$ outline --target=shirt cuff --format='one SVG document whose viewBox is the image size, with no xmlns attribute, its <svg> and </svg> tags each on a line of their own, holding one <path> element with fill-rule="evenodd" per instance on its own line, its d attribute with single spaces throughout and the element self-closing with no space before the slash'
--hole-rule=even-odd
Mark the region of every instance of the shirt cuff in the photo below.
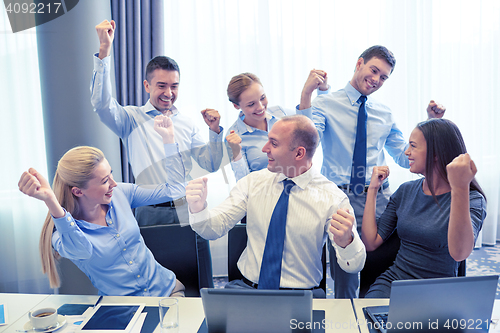
<svg viewBox="0 0 500 333">
<path fill-rule="evenodd" d="M 326 94 L 330 93 L 331 89 L 331 87 L 332 86 L 328 85 L 328 89 L 326 90 L 320 90 L 318 86 L 317 90 L 317 94 L 319 95 Z"/>
<path fill-rule="evenodd" d="M 189 222 L 193 230 L 198 233 L 202 232 L 201 224 L 200 223 L 204 222 L 209 219 L 209 211 L 207 208 L 207 203 L 205 203 L 205 206 L 203 210 L 197 213 L 192 213 L 188 207 L 189 217 Z"/>
<path fill-rule="evenodd" d="M 219 126 L 219 130 L 220 130 L 219 134 L 218 134 L 210 129 L 209 130 L 209 140 L 213 142 L 217 142 L 218 141 L 222 142 L 224 137 L 223 132 L 223 127 L 221 126 Z"/>
<path fill-rule="evenodd" d="M 300 110 L 299 111 L 299 106 L 301 105 L 297 105 L 296 108 L 296 114 L 300 114 L 305 116 L 309 118 L 310 119 L 312 119 L 312 107 L 306 109 Z"/>
<path fill-rule="evenodd" d="M 343 248 L 338 245 L 331 239 L 332 240 L 332 244 L 335 248 L 341 259 L 345 261 L 349 261 L 353 259 L 359 252 L 364 250 L 364 246 L 361 240 L 358 236 L 353 235 L 353 241 L 348 245 L 344 248 Z"/>
<path fill-rule="evenodd" d="M 109 68 L 110 64 L 110 56 L 108 56 L 101 60 L 98 56 L 99 53 L 95 53 L 97 54 L 94 54 L 94 71 L 95 71 L 102 74 L 103 73 Z"/>
<path fill-rule="evenodd" d="M 77 224 L 75 220 L 70 213 L 69 213 L 63 208 L 65 214 L 66 215 L 60 218 L 54 218 L 52 215 L 52 218 L 56 227 L 56 228 L 59 232 L 60 233 L 66 233 L 78 228 Z"/>
<path fill-rule="evenodd" d="M 238 160 L 230 162 L 232 170 L 233 170 L 235 177 L 236 182 L 237 182 L 241 179 L 246 176 L 250 173 L 250 171 L 247 160 L 246 159 L 242 153 L 242 158 Z"/>
<path fill-rule="evenodd" d="M 207 220 L 209 217 L 209 212 L 207 208 L 207 204 L 205 204 L 205 206 L 203 210 L 197 213 L 192 213 L 189 208 L 189 216 L 190 224 L 199 222 Z"/>
<path fill-rule="evenodd" d="M 246 163 L 241 153 L 241 158 L 237 160 L 233 160 L 231 161 L 231 165 L 233 169 L 234 172 L 239 171 L 243 173 L 245 172 L 245 165 Z"/>
<path fill-rule="evenodd" d="M 165 156 L 168 157 L 179 154 L 178 145 L 177 143 L 173 143 L 169 144 L 164 144 L 164 146 Z"/>
</svg>

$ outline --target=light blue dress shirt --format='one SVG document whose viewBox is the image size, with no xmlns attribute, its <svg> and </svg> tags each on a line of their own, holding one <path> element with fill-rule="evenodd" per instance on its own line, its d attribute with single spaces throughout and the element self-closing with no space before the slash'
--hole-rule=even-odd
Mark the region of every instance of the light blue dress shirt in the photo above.
<svg viewBox="0 0 500 333">
<path fill-rule="evenodd" d="M 360 104 L 358 100 L 361 95 L 349 82 L 345 88 L 329 94 L 320 95 L 312 102 L 312 108 L 300 111 L 313 120 L 321 138 L 323 153 L 323 162 L 321 173 L 329 179 L 338 185 L 349 184 L 352 166 L 352 161 L 356 136 L 357 116 Z M 396 125 L 390 109 L 369 96 L 366 102 L 367 120 L 367 137 L 366 184 L 370 183 L 373 167 L 386 165 L 384 147 L 397 164 L 405 168 L 409 168 L 409 162 L 404 153 L 408 146 L 407 140 L 405 140 L 402 133 Z"/>
<path fill-rule="evenodd" d="M 84 272 L 99 291 L 99 295 L 134 296 L 169 296 L 176 285 L 176 277 L 174 273 L 157 263 L 151 252 L 146 246 L 142 237 L 136 220 L 132 212 L 132 208 L 170 201 L 185 192 L 183 171 L 179 168 L 181 156 L 175 153 L 176 144 L 164 144 L 165 154 L 173 156 L 167 160 L 166 167 L 173 171 L 168 173 L 167 183 L 155 186 L 150 185 L 140 186 L 134 184 L 120 183 L 114 188 L 112 198 L 106 216 L 107 227 L 76 219 L 68 212 L 61 218 L 53 218 L 56 228 L 52 236 L 52 246 L 61 256 L 69 259 Z"/>
<path fill-rule="evenodd" d="M 170 295 L 176 284 L 176 277 L 174 273 L 160 265 L 154 258 L 152 253 L 146 246 L 142 237 L 137 223 L 131 209 L 140 206 L 154 204 L 172 200 L 172 196 L 178 196 L 178 192 L 183 191 L 183 187 L 178 186 L 174 189 L 164 184 L 153 189 L 149 189 L 132 184 L 118 183 L 113 192 L 113 196 L 106 215 L 107 227 L 94 224 L 81 220 L 77 220 L 67 211 L 65 216 L 54 220 L 56 228 L 52 237 L 53 248 L 62 256 L 68 258 L 86 274 L 101 295 L 136 296 L 155 296 L 166 297 Z"/>
<path fill-rule="evenodd" d="M 167 171 L 164 167 L 165 156 L 161 137 L 154 129 L 154 116 L 161 114 L 149 101 L 143 106 L 121 106 L 112 96 L 112 88 L 110 76 L 110 56 L 100 60 L 96 54 L 94 58 L 94 70 L 91 85 L 91 101 L 95 111 L 103 123 L 122 139 L 126 147 L 130 164 L 137 184 L 161 184 L 165 182 Z M 220 166 L 223 154 L 223 131 L 222 126 L 219 134 L 209 130 L 209 144 L 205 143 L 198 129 L 190 118 L 183 115 L 173 106 L 171 118 L 175 129 L 175 141 L 182 156 L 182 163 L 187 180 L 199 177 L 203 175 L 190 175 L 192 168 L 191 156 L 204 169 L 210 172 L 216 171 Z"/>
</svg>

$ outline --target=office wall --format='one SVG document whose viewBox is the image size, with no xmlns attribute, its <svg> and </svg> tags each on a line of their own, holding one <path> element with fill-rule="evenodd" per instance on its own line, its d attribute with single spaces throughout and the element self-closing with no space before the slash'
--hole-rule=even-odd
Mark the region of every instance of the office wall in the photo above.
<svg viewBox="0 0 500 333">
<path fill-rule="evenodd" d="M 99 50 L 98 38 L 94 26 L 103 20 L 111 17 L 110 1 L 96 0 L 79 1 L 76 7 L 61 17 L 37 27 L 37 36 L 40 76 L 48 170 L 51 182 L 57 166 L 57 162 L 64 153 L 71 148 L 81 145 L 95 146 L 103 151 L 113 169 L 116 181 L 122 179 L 121 170 L 119 138 L 100 122 L 99 117 L 94 113 L 90 100 L 90 85 L 93 69 L 93 60 L 92 55 Z"/>
</svg>

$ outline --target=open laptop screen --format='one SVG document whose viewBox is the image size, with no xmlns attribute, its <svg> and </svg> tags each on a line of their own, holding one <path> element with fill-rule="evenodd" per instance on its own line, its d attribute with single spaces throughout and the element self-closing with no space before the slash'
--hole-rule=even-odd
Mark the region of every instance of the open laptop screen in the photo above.
<svg viewBox="0 0 500 333">
<path fill-rule="evenodd" d="M 401 332 L 488 332 L 497 288 L 498 275 L 491 276 L 477 276 L 393 281 L 391 288 L 390 304 L 388 308 L 387 333 Z M 376 315 L 376 311 L 382 311 L 384 307 L 375 307 L 371 309 L 367 309 L 371 316 Z"/>
<path fill-rule="evenodd" d="M 208 332 L 246 333 L 251 332 L 257 333 L 264 332 L 291 332 L 291 321 L 308 323 L 312 321 L 312 292 L 308 290 L 257 290 L 235 289 L 217 289 L 203 288 L 201 292 Z M 310 330 L 296 330 L 292 332 L 310 332 Z"/>
</svg>

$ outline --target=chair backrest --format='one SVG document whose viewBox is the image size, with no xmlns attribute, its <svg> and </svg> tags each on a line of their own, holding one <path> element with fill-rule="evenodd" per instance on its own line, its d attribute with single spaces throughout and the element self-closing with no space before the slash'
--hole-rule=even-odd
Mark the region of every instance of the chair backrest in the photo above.
<svg viewBox="0 0 500 333">
<path fill-rule="evenodd" d="M 237 266 L 237 262 L 247 244 L 246 224 L 237 224 L 228 232 L 228 280 L 230 281 L 238 279 L 242 279 L 243 277 Z"/>
<path fill-rule="evenodd" d="M 146 245 L 152 252 L 157 262 L 175 273 L 178 280 L 182 282 L 186 288 L 185 293 L 186 296 L 195 297 L 200 296 L 200 287 L 198 270 L 196 233 L 188 226 L 181 226 L 177 224 L 170 224 L 168 225 L 157 225 L 140 227 L 140 231 L 144 239 Z"/>
<path fill-rule="evenodd" d="M 231 281 L 237 279 L 242 279 L 243 277 L 237 266 L 237 262 L 247 244 L 246 224 L 237 224 L 229 231 L 228 236 L 228 280 Z M 326 253 L 326 244 L 323 248 L 322 255 L 323 276 L 319 286 L 324 290 L 326 295 L 326 278 L 327 274 Z"/>
<path fill-rule="evenodd" d="M 92 284 L 89 279 L 71 260 L 64 258 L 60 258 L 59 265 L 59 270 L 61 281 L 61 285 L 58 290 L 59 294 L 84 295 L 97 295 L 98 291 Z"/>
<path fill-rule="evenodd" d="M 374 251 L 367 252 L 365 264 L 360 273 L 360 282 L 359 297 L 363 298 L 371 285 L 373 284 L 377 277 L 387 270 L 394 262 L 400 246 L 400 240 L 395 230 L 392 235 Z"/>
<path fill-rule="evenodd" d="M 375 282 L 376 278 L 388 269 L 394 262 L 400 246 L 400 239 L 397 234 L 397 230 L 395 230 L 391 236 L 374 251 L 367 252 L 367 255 L 364 267 L 360 273 L 360 284 L 359 297 L 363 298 L 371 285 Z M 465 276 L 466 272 L 466 259 L 459 263 L 458 272 L 458 276 Z"/>
</svg>

